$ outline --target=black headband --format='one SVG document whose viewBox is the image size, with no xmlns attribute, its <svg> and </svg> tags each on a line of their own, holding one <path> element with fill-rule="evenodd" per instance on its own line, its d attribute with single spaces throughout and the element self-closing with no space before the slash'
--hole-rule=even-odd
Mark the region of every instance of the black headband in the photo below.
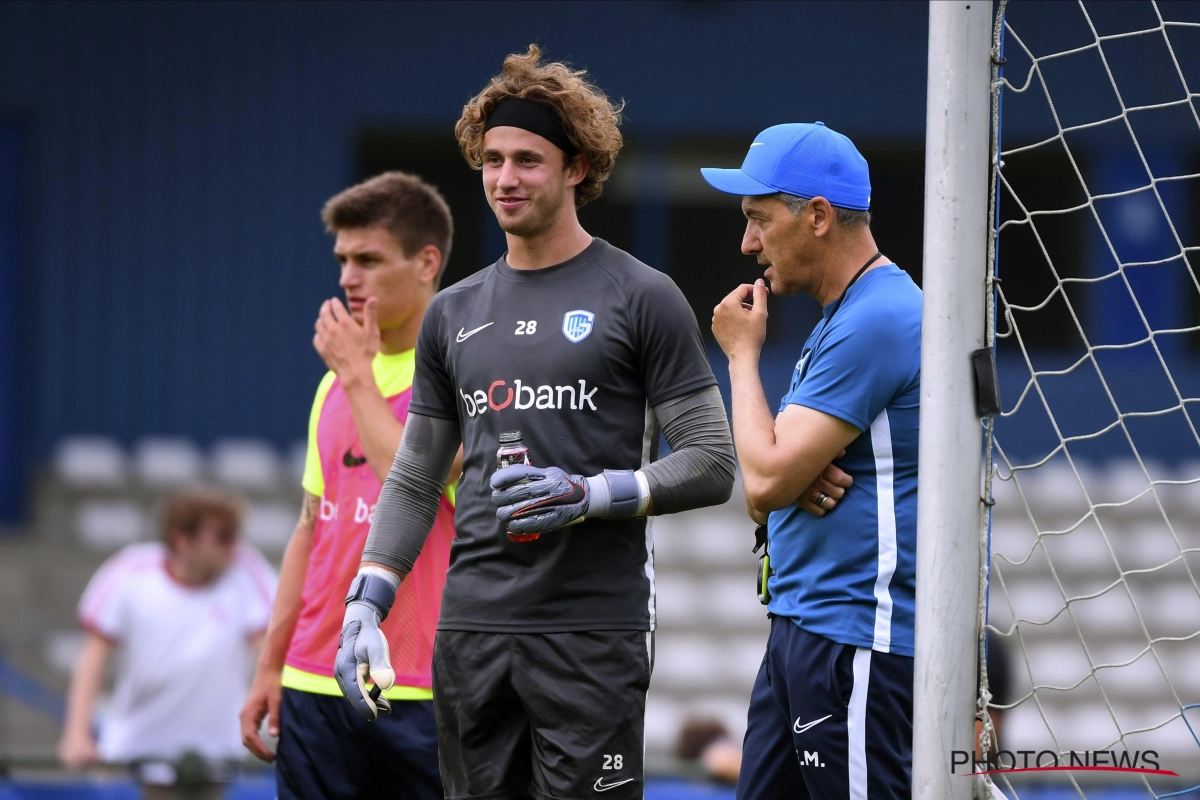
<svg viewBox="0 0 1200 800">
<path fill-rule="evenodd" d="M 484 132 L 498 126 L 508 126 L 520 128 L 536 134 L 546 139 L 561 149 L 568 159 L 574 157 L 578 151 L 566 134 L 561 120 L 555 111 L 539 103 L 520 97 L 511 96 L 503 99 L 491 110 L 484 124 Z"/>
</svg>

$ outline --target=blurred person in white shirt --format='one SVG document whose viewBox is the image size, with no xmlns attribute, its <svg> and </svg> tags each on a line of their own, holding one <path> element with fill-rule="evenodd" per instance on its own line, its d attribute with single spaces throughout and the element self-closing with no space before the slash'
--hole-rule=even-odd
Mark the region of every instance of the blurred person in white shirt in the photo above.
<svg viewBox="0 0 1200 800">
<path fill-rule="evenodd" d="M 246 696 L 255 652 L 267 625 L 278 578 L 259 551 L 240 541 L 241 505 L 219 493 L 203 490 L 184 493 L 167 502 L 163 523 L 163 541 L 130 545 L 111 557 L 93 576 L 79 604 L 79 620 L 87 635 L 71 681 L 59 755 L 66 768 L 77 769 L 101 762 L 140 765 L 137 775 L 151 796 L 156 785 L 169 786 L 176 782 L 172 764 L 187 754 L 212 765 L 215 791 L 222 765 L 244 757 L 238 715 Z M 93 713 L 107 663 L 115 651 L 118 655 L 113 696 L 103 716 L 97 741 L 92 732 Z"/>
</svg>

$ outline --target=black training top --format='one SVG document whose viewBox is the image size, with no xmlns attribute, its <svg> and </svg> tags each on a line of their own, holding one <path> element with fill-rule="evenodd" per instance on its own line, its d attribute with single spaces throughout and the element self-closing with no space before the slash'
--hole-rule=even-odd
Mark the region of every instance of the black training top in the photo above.
<svg viewBox="0 0 1200 800">
<path fill-rule="evenodd" d="M 589 520 L 524 543 L 509 542 L 489 496 L 500 432 L 521 430 L 532 463 L 587 476 L 609 469 L 636 469 L 648 462 L 652 443 L 658 443 L 649 408 L 715 384 L 693 313 L 676 285 L 667 277 L 599 238 L 567 262 L 539 270 L 514 270 L 502 260 L 434 296 L 418 337 L 411 413 L 459 421 L 464 444 L 463 474 L 457 490 L 456 529 L 438 629 L 447 630 L 550 632 L 589 630 L 652 630 L 654 626 L 653 545 L 647 520 Z"/>
</svg>

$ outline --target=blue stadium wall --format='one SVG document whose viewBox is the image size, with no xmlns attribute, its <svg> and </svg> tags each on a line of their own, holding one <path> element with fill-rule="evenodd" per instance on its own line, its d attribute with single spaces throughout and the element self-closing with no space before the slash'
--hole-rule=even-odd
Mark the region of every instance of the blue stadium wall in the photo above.
<svg viewBox="0 0 1200 800">
<path fill-rule="evenodd" d="M 142 435 L 183 433 L 206 443 L 219 436 L 254 434 L 283 445 L 302 437 L 312 391 L 324 368 L 309 345 L 314 314 L 322 298 L 337 294 L 336 269 L 316 213 L 325 199 L 358 177 L 357 144 L 363 129 L 376 124 L 450 132 L 464 101 L 497 69 L 503 56 L 535 40 L 552 56 L 589 68 L 601 87 L 628 102 L 625 129 L 629 142 L 696 133 L 747 136 L 776 122 L 822 119 L 855 138 L 922 143 L 924 127 L 927 11 L 923 2 L 835 3 L 693 2 L 431 3 L 0 3 L 0 127 L 22 167 L 4 172 L 7 218 L 0 221 L 0 280 L 5 318 L 0 334 L 0 415 L 6 462 L 25 474 L 63 434 L 103 432 L 128 444 Z M 12 518 L 11 496 L 0 518 Z"/>
</svg>

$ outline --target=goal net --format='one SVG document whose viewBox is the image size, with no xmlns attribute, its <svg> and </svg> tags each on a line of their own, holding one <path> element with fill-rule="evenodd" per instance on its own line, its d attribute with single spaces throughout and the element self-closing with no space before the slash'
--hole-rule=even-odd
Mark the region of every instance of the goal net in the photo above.
<svg viewBox="0 0 1200 800">
<path fill-rule="evenodd" d="M 979 705 L 991 756 L 977 767 L 1009 797 L 1200 797 L 1200 272 L 1200 14 L 1193 4 L 1138 2 L 1000 3 L 994 37 L 992 219 L 989 253 L 988 344 L 996 348 L 1003 412 L 987 421 L 984 497 L 995 501 L 986 527 L 991 569 L 981 611 L 989 632 Z"/>
</svg>

